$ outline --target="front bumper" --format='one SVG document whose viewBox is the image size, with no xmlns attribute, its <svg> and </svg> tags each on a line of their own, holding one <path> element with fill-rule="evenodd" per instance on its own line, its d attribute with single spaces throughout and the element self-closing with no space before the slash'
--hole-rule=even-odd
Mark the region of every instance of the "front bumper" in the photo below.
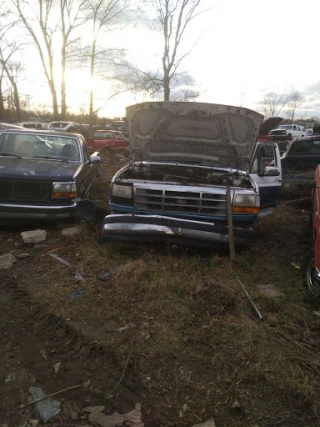
<svg viewBox="0 0 320 427">
<path fill-rule="evenodd" d="M 49 205 L 34 205 L 22 204 L 6 203 L 0 202 L 0 219 L 9 220 L 46 220 L 65 219 L 74 217 L 76 215 L 77 201 L 72 201 L 71 203 L 64 205 Z"/>
<path fill-rule="evenodd" d="M 168 217 L 157 215 L 116 214 L 107 216 L 103 221 L 101 241 L 110 242 L 128 241 L 153 242 L 167 242 L 186 245 L 204 247 L 214 247 L 228 243 L 228 227 L 223 225 L 216 225 L 212 223 Z M 253 230 L 252 228 L 234 228 L 233 233 L 236 246 L 247 246 L 250 240 Z"/>
</svg>

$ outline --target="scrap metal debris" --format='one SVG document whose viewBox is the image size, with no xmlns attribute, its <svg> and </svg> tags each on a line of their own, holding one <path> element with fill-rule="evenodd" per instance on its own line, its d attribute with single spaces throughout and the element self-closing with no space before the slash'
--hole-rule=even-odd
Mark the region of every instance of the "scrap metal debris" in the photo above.
<svg viewBox="0 0 320 427">
<path fill-rule="evenodd" d="M 48 252 L 47 254 L 61 263 L 69 267 L 73 267 L 73 265 L 71 263 L 57 255 L 56 253 L 52 252 Z M 78 272 L 74 272 L 75 278 L 76 280 L 80 281 L 84 280 L 83 276 Z"/>
<path fill-rule="evenodd" d="M 61 412 L 61 407 L 60 409 L 61 401 L 56 401 L 50 398 L 45 395 L 41 388 L 32 386 L 28 390 L 34 400 L 42 399 L 35 403 L 41 420 L 45 423 Z"/>
<path fill-rule="evenodd" d="M 91 412 L 88 419 L 92 423 L 98 425 L 102 427 L 115 427 L 122 424 L 122 423 L 126 422 L 126 426 L 131 427 L 144 427 L 144 423 L 142 421 L 141 406 L 140 404 L 136 404 L 133 410 L 126 414 L 121 414 L 115 413 L 111 415 L 106 415 L 101 412 Z"/>
<path fill-rule="evenodd" d="M 249 294 L 242 283 L 238 277 L 236 277 L 237 280 L 239 284 L 243 290 L 250 302 L 255 311 L 260 319 L 261 321 L 263 318 L 263 317 L 261 313 L 251 298 Z"/>
<path fill-rule="evenodd" d="M 216 427 L 216 426 L 215 422 L 213 418 L 211 418 L 206 421 L 199 424 L 196 424 L 191 427 Z"/>
<path fill-rule="evenodd" d="M 69 267 L 73 267 L 71 266 L 73 265 L 64 259 L 58 256 L 56 253 L 51 252 L 49 253 L 48 254 L 48 255 L 65 265 Z"/>
<path fill-rule="evenodd" d="M 115 268 L 104 273 L 100 276 L 99 275 L 99 280 L 103 281 L 107 281 L 109 279 L 118 272 L 122 269 L 122 266 Z"/>
</svg>

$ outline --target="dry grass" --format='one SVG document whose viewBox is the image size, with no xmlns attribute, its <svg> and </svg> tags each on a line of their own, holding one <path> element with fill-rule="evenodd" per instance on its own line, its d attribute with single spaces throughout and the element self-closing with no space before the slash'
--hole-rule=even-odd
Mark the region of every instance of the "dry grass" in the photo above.
<svg viewBox="0 0 320 427">
<path fill-rule="evenodd" d="M 65 246 L 57 253 L 72 262 L 85 278 L 83 282 L 76 283 L 70 271 L 50 260 L 47 274 L 52 284 L 44 290 L 36 287 L 34 297 L 44 299 L 53 312 L 71 319 L 71 323 L 83 333 L 111 348 L 122 366 L 130 352 L 132 336 L 134 344 L 128 370 L 135 376 L 144 408 L 151 408 L 152 417 L 162 426 L 188 426 L 211 417 L 216 419 L 217 426 L 245 426 L 257 424 L 261 427 L 275 426 L 290 421 L 293 425 L 318 426 L 320 392 L 319 379 L 320 321 L 310 310 L 311 300 L 304 290 L 300 272 L 292 267 L 291 262 L 299 263 L 309 241 L 307 216 L 296 207 L 281 205 L 272 216 L 261 221 L 251 248 L 238 254 L 236 262 L 231 262 L 225 254 L 162 245 L 110 244 L 99 245 L 96 241 L 97 231 L 90 226 L 85 226 L 82 234 L 72 242 L 65 240 Z M 264 321 L 259 321 L 236 280 L 236 275 L 242 280 L 264 317 Z M 285 295 L 273 298 L 259 294 L 258 285 L 271 284 Z M 246 414 L 243 419 L 234 418 L 230 410 L 233 400 L 239 400 Z M 122 265 L 122 270 L 106 282 L 98 281 L 99 274 Z M 85 293 L 84 297 L 72 300 L 69 295 L 76 289 Z M 129 328 L 120 333 L 115 331 L 125 326 Z"/>
</svg>

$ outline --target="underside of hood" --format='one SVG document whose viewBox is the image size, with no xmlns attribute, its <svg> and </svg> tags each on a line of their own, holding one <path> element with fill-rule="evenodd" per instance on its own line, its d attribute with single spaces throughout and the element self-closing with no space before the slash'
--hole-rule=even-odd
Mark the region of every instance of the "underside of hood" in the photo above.
<svg viewBox="0 0 320 427">
<path fill-rule="evenodd" d="M 245 170 L 248 168 L 250 158 L 254 149 L 256 140 L 263 117 L 261 114 L 246 108 L 215 104 L 180 102 L 151 102 L 133 105 L 127 108 L 127 112 L 130 140 L 133 156 L 133 161 L 164 162 L 183 162 L 202 163 Z"/>
</svg>

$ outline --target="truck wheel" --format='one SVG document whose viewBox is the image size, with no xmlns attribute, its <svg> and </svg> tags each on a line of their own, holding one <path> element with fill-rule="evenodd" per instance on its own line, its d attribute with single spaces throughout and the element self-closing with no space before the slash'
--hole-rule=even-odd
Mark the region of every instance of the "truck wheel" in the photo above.
<svg viewBox="0 0 320 427">
<path fill-rule="evenodd" d="M 320 279 L 318 276 L 314 266 L 314 251 L 313 246 L 307 253 L 305 256 L 304 261 L 304 267 L 303 269 L 308 290 L 314 297 L 319 297 L 320 295 Z"/>
</svg>

